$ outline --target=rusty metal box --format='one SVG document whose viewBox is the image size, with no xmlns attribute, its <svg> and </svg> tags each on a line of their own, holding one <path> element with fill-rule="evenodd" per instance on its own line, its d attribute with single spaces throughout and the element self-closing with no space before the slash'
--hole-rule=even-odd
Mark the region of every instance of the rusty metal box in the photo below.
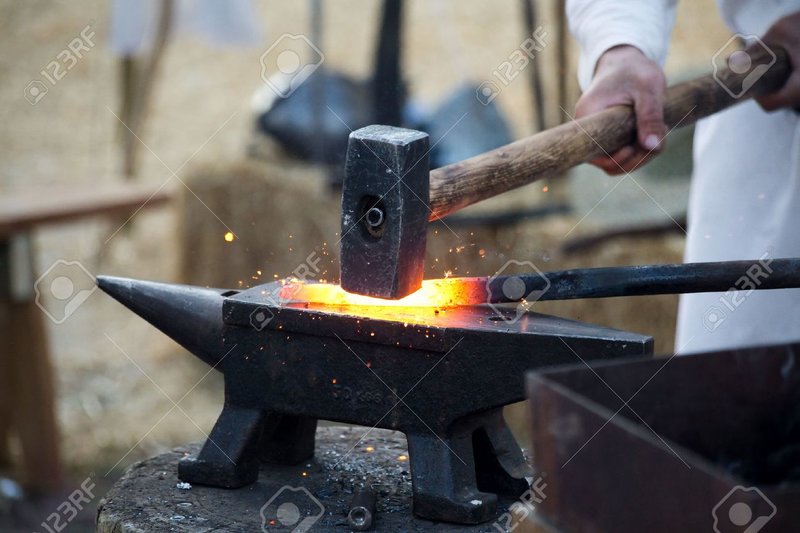
<svg viewBox="0 0 800 533">
<path fill-rule="evenodd" d="M 531 402 L 534 468 L 546 479 L 545 500 L 538 508 L 539 520 L 563 532 L 621 532 L 732 531 L 747 532 L 800 531 L 800 343 L 685 356 L 570 366 L 529 374 L 526 381 Z"/>
</svg>

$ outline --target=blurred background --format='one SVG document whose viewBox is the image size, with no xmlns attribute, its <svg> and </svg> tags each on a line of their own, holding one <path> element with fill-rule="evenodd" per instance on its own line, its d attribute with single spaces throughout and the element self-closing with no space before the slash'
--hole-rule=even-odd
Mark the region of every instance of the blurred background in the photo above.
<svg viewBox="0 0 800 533">
<path fill-rule="evenodd" d="M 221 378 L 120 305 L 93 288 L 93 276 L 104 274 L 237 289 L 288 275 L 314 252 L 321 260 L 319 278 L 336 282 L 338 271 L 339 186 L 348 131 L 378 121 L 427 130 L 431 135 L 433 164 L 447 164 L 568 120 L 579 93 L 575 76 L 577 47 L 565 28 L 562 0 L 308 1 L 202 1 L 0 0 L 0 120 L 0 282 L 0 531 L 47 531 L 44 522 L 66 495 L 90 480 L 92 500 L 69 525 L 70 531 L 91 531 L 98 499 L 130 464 L 182 443 L 204 439 L 222 408 Z M 510 260 L 530 261 L 540 269 L 681 261 L 691 157 L 691 130 L 681 130 L 667 137 L 668 152 L 647 168 L 622 178 L 609 178 L 585 166 L 459 212 L 443 225 L 431 226 L 427 276 L 491 275 Z M 671 353 L 677 296 L 541 303 L 535 310 L 655 336 L 657 353 Z M 730 39 L 712 0 L 680 2 L 667 71 L 671 83 L 711 71 L 711 57 Z M 524 447 L 524 408 L 514 405 L 507 414 Z"/>
</svg>

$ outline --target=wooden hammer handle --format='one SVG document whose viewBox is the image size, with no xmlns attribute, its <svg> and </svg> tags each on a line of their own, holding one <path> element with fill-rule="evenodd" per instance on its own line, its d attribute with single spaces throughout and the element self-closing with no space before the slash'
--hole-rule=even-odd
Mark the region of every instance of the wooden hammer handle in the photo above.
<svg viewBox="0 0 800 533">
<path fill-rule="evenodd" d="M 430 174 L 430 220 L 436 220 L 474 203 L 546 177 L 558 176 L 570 168 L 604 154 L 609 154 L 636 141 L 636 127 L 634 111 L 631 106 L 614 106 L 592 115 L 578 119 L 462 161 L 433 170 Z M 747 78 L 754 70 L 738 74 L 726 67 L 716 73 L 667 88 L 664 116 L 668 129 L 688 125 L 750 97 L 778 89 L 784 84 L 792 69 L 785 51 L 779 48 L 767 49 L 759 47 L 747 51 L 753 67 L 770 65 L 755 82 Z M 745 86 L 743 94 L 737 93 Z"/>
</svg>

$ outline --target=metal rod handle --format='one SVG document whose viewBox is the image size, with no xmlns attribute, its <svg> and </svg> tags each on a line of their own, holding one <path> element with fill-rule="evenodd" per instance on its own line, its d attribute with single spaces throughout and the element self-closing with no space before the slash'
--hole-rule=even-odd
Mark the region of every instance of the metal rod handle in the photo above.
<svg viewBox="0 0 800 533">
<path fill-rule="evenodd" d="M 482 287 L 487 296 L 486 303 L 506 303 L 527 300 L 556 300 L 712 292 L 764 290 L 773 289 L 800 288 L 800 258 L 774 259 L 765 258 L 754 260 L 678 264 L 592 268 L 484 278 L 464 278 L 465 282 L 473 286 L 469 292 L 477 295 Z"/>
</svg>

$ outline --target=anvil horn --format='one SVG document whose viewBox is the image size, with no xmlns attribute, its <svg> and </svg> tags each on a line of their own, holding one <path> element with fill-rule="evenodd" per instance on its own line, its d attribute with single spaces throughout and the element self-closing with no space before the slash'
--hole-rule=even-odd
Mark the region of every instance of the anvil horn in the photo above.
<svg viewBox="0 0 800 533">
<path fill-rule="evenodd" d="M 215 366 L 221 359 L 225 352 L 222 334 L 222 307 L 224 290 L 182 285 L 161 283 L 108 276 L 97 276 L 97 284 L 105 292 L 147 321 L 192 353 L 211 366 Z"/>
</svg>

